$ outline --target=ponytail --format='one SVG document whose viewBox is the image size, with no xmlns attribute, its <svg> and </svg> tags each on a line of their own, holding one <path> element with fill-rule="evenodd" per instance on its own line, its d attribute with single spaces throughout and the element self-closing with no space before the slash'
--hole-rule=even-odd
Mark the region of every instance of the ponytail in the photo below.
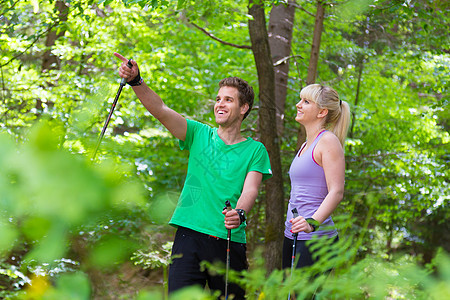
<svg viewBox="0 0 450 300">
<path fill-rule="evenodd" d="M 330 128 L 329 128 L 338 138 L 343 148 L 344 148 L 344 144 L 347 134 L 349 126 L 350 120 L 350 109 L 348 103 L 345 101 L 340 100 L 340 112 L 338 115 L 336 122 L 332 124 L 329 124 Z"/>
</svg>

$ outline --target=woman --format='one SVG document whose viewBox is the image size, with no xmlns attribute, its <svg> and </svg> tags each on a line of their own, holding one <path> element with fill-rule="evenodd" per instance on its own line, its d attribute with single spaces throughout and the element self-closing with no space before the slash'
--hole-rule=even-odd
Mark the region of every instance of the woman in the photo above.
<svg viewBox="0 0 450 300">
<path fill-rule="evenodd" d="M 291 193 L 285 226 L 283 250 L 283 268 L 289 268 L 291 264 L 293 241 L 293 234 L 298 233 L 296 247 L 296 258 L 299 257 L 297 268 L 312 265 L 317 259 L 313 258 L 312 254 L 305 242 L 315 237 L 325 237 L 338 240 L 338 235 L 331 217 L 332 213 L 343 198 L 345 175 L 344 143 L 350 118 L 350 112 L 348 104 L 340 99 L 336 91 L 329 87 L 316 84 L 311 84 L 302 89 L 300 93 L 300 102 L 296 104 L 297 112 L 295 120 L 305 126 L 307 139 L 295 157 L 290 167 L 289 174 L 291 181 Z M 294 219 L 292 211 L 296 207 L 299 216 Z"/>
</svg>

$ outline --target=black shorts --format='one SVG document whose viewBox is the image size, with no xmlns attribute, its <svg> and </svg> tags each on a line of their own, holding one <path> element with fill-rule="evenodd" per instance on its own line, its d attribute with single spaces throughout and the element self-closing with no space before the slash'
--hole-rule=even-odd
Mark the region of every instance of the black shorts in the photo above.
<svg viewBox="0 0 450 300">
<path fill-rule="evenodd" d="M 214 276 L 209 274 L 208 270 L 201 270 L 200 266 L 200 262 L 205 261 L 212 263 L 217 262 L 223 262 L 224 266 L 226 262 L 227 248 L 227 240 L 194 231 L 180 226 L 177 231 L 172 249 L 172 256 L 177 255 L 181 255 L 181 257 L 175 257 L 169 267 L 169 293 L 187 286 L 198 285 L 205 288 L 207 282 L 211 291 L 220 290 L 223 296 L 225 292 L 225 283 L 224 276 Z M 248 265 L 246 257 L 246 244 L 234 242 L 230 242 L 230 268 L 237 271 L 248 270 Z M 245 291 L 237 285 L 229 282 L 228 289 L 228 295 L 234 294 L 236 299 L 245 299 Z"/>
<path fill-rule="evenodd" d="M 298 259 L 297 263 L 296 268 L 300 268 L 313 265 L 319 258 L 313 256 L 306 244 L 307 240 L 297 240 L 296 245 L 296 259 Z M 286 268 L 291 268 L 292 258 L 293 244 L 293 240 L 286 237 L 284 237 L 283 248 L 283 256 L 282 265 L 283 269 Z M 339 239 L 337 235 L 334 239 L 333 243 L 337 243 Z"/>
</svg>

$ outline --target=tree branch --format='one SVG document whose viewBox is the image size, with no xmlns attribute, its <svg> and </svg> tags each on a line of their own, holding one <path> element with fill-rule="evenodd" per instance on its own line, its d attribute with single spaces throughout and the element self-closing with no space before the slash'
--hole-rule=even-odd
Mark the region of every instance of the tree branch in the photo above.
<svg viewBox="0 0 450 300">
<path fill-rule="evenodd" d="M 35 44 L 42 36 L 46 34 L 50 31 L 61 22 L 61 18 L 58 17 L 57 19 L 53 20 L 53 24 L 52 24 L 39 34 L 38 34 L 29 46 L 23 51 L 13 57 L 5 63 L 2 65 L 0 65 L 0 67 L 3 67 L 7 65 L 13 61 L 14 60 L 21 56 Z M 67 10 L 67 14 L 69 14 L 69 10 Z M 18 1 L 17 2 L 13 4 L 15 5 Z"/>
<path fill-rule="evenodd" d="M 214 36 L 214 35 L 207 31 L 203 28 L 199 26 L 194 23 L 189 21 L 188 22 L 201 31 L 209 37 L 225 45 L 231 46 L 236 48 L 245 49 L 251 49 L 251 46 L 245 45 L 239 45 L 227 42 L 220 39 Z"/>
<path fill-rule="evenodd" d="M 284 57 L 277 61 L 273 64 L 274 67 L 279 65 L 283 63 L 284 63 L 292 58 L 294 58 L 298 57 L 302 59 L 304 58 L 300 55 L 292 55 Z"/>
<path fill-rule="evenodd" d="M 0 65 L 0 67 L 3 67 L 7 65 L 14 60 L 21 56 L 29 49 L 45 34 L 51 30 L 54 26 L 54 25 L 51 26 L 46 29 L 46 30 L 39 34 L 29 46 L 23 51 L 13 57 L 4 64 L 2 65 Z"/>
<path fill-rule="evenodd" d="M 3 17 L 4 16 L 4 12 L 8 11 L 13 9 L 14 7 L 20 0 L 15 1 L 14 3 L 12 3 L 11 7 L 2 9 L 3 10 L 1 14 L 0 15 L 1 16 Z M 2 5 L 3 6 L 5 2 L 8 2 L 6 1 L 0 1 L 0 5 L 1 3 Z"/>
<path fill-rule="evenodd" d="M 306 9 L 299 5 L 295 3 L 292 3 L 294 4 L 290 4 L 292 5 L 296 8 L 301 10 L 308 14 L 309 15 L 313 17 L 314 17 L 316 16 L 312 13 L 306 10 Z"/>
</svg>

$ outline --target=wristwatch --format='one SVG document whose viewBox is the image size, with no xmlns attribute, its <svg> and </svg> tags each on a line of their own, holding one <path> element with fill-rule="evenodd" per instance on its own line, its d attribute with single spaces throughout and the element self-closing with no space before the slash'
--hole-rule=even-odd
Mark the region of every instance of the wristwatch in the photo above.
<svg viewBox="0 0 450 300">
<path fill-rule="evenodd" d="M 241 224 L 246 221 L 246 217 L 245 212 L 243 209 L 235 209 L 239 216 L 240 220 L 240 224 Z"/>
<path fill-rule="evenodd" d="M 127 81 L 128 85 L 133 86 L 140 86 L 143 82 L 144 81 L 142 77 L 140 76 L 140 72 L 138 69 L 138 73 L 136 77 L 132 80 L 128 82 Z"/>
<path fill-rule="evenodd" d="M 307 218 L 305 219 L 308 224 L 313 228 L 312 232 L 316 231 L 319 227 L 319 222 L 312 218 Z"/>
</svg>

